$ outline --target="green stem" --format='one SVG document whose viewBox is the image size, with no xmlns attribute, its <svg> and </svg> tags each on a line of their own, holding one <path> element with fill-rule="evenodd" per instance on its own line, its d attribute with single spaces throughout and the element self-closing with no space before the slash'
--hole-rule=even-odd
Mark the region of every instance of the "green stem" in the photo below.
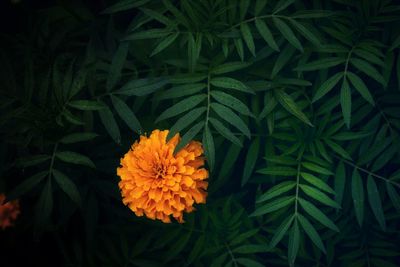
<svg viewBox="0 0 400 267">
<path fill-rule="evenodd" d="M 226 247 L 231 258 L 233 262 L 235 267 L 239 266 L 238 265 L 236 259 L 229 246 L 225 241 L 225 247 Z"/>
<path fill-rule="evenodd" d="M 54 147 L 51 159 L 49 170 L 49 179 L 51 176 L 54 164 L 55 159 L 55 155 L 57 151 L 58 145 L 59 143 L 57 142 Z"/>
</svg>

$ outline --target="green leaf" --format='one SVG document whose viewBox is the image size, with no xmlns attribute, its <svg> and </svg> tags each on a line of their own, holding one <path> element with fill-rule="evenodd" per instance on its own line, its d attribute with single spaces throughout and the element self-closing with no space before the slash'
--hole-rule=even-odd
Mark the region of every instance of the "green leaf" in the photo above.
<svg viewBox="0 0 400 267">
<path fill-rule="evenodd" d="M 235 37 L 234 42 L 235 46 L 238 54 L 242 62 L 244 59 L 244 52 L 242 39 L 236 38 Z"/>
<path fill-rule="evenodd" d="M 212 91 L 211 94 L 212 97 L 219 102 L 224 105 L 244 115 L 249 116 L 253 116 L 248 107 L 243 102 L 229 94 L 219 91 Z"/>
<path fill-rule="evenodd" d="M 342 111 L 344 121 L 346 124 L 347 128 L 350 128 L 351 116 L 351 106 L 352 102 L 351 95 L 351 90 L 348 83 L 346 78 L 344 78 L 343 81 L 340 94 L 340 100 Z"/>
<path fill-rule="evenodd" d="M 64 151 L 60 152 L 57 152 L 55 155 L 57 158 L 67 163 L 69 163 L 87 166 L 91 168 L 96 168 L 96 167 L 92 161 L 87 157 L 78 153 L 69 151 Z"/>
<path fill-rule="evenodd" d="M 296 219 L 289 234 L 288 249 L 288 257 L 289 263 L 292 267 L 293 266 L 299 249 L 300 243 L 300 236 L 299 227 Z"/>
<path fill-rule="evenodd" d="M 239 81 L 235 79 L 227 77 L 215 77 L 217 78 L 212 78 L 210 82 L 212 84 L 211 85 L 222 88 L 231 89 L 232 89 L 248 93 L 254 94 L 253 90 L 252 90 L 246 86 L 246 85 Z"/>
<path fill-rule="evenodd" d="M 129 96 L 143 96 L 154 92 L 160 89 L 165 85 L 166 85 L 167 81 L 165 78 L 160 77 L 158 78 L 146 78 L 142 79 L 132 80 L 127 83 L 121 88 L 113 93 L 117 94 L 121 94 Z"/>
<path fill-rule="evenodd" d="M 7 195 L 7 201 L 15 200 L 16 199 L 23 195 L 27 192 L 31 190 L 38 184 L 39 184 L 48 173 L 47 171 L 42 171 L 26 179 L 16 187 L 10 192 Z"/>
<path fill-rule="evenodd" d="M 374 100 L 367 87 L 361 78 L 355 74 L 349 71 L 346 74 L 352 84 L 356 90 L 360 93 L 362 97 L 372 105 L 376 105 L 375 104 Z"/>
<path fill-rule="evenodd" d="M 256 203 L 258 203 L 266 201 L 281 195 L 289 191 L 295 187 L 296 186 L 296 182 L 292 181 L 284 181 L 286 182 L 282 182 L 274 186 L 257 198 Z"/>
<path fill-rule="evenodd" d="M 303 191 L 305 194 L 326 205 L 336 208 L 340 208 L 340 206 L 333 200 L 326 195 L 326 194 L 315 188 L 307 185 L 301 184 L 299 186 Z"/>
<path fill-rule="evenodd" d="M 255 24 L 258 31 L 262 37 L 270 47 L 276 51 L 280 51 L 278 45 L 277 45 L 273 36 L 271 32 L 266 23 L 262 20 L 257 18 L 255 21 Z"/>
<path fill-rule="evenodd" d="M 327 94 L 339 81 L 343 76 L 343 74 L 344 73 L 340 72 L 338 73 L 337 73 L 324 82 L 317 90 L 312 100 L 312 102 L 314 102 L 318 100 Z"/>
<path fill-rule="evenodd" d="M 24 167 L 24 168 L 37 165 L 43 163 L 47 161 L 52 158 L 48 155 L 35 155 L 33 156 L 32 156 L 20 158 L 16 161 L 16 165 L 20 167 Z"/>
<path fill-rule="evenodd" d="M 263 253 L 268 252 L 271 250 L 265 245 L 255 245 L 247 244 L 249 245 L 244 245 L 237 247 L 236 248 L 232 250 L 232 252 L 242 254 L 248 254 Z"/>
<path fill-rule="evenodd" d="M 353 202 L 355 210 L 357 221 L 360 226 L 362 226 L 364 214 L 364 190 L 362 180 L 357 168 L 354 168 L 354 170 L 352 176 L 352 183 L 351 187 Z"/>
<path fill-rule="evenodd" d="M 246 240 L 250 238 L 251 237 L 255 236 L 259 231 L 259 229 L 252 229 L 250 230 L 245 232 L 238 235 L 231 241 L 230 240 L 230 245 L 234 245 L 242 243 Z"/>
<path fill-rule="evenodd" d="M 281 33 L 286 40 L 288 40 L 289 43 L 302 52 L 303 52 L 303 48 L 300 42 L 295 35 L 288 25 L 282 20 L 276 17 L 273 17 L 272 19 L 274 23 L 277 28 Z"/>
<path fill-rule="evenodd" d="M 257 137 L 252 141 L 249 147 L 246 157 L 244 165 L 243 174 L 241 182 L 241 186 L 245 185 L 249 179 L 252 173 L 258 157 L 260 144 L 260 138 Z"/>
<path fill-rule="evenodd" d="M 307 27 L 293 19 L 289 19 L 289 20 L 292 24 L 303 37 L 312 43 L 317 47 L 321 45 L 320 41 L 317 36 L 315 36 L 313 32 L 308 29 Z"/>
<path fill-rule="evenodd" d="M 312 241 L 322 252 L 326 254 L 326 250 L 321 238 L 313 226 L 305 217 L 300 214 L 298 214 L 298 220 L 306 233 Z"/>
<path fill-rule="evenodd" d="M 240 24 L 240 29 L 245 42 L 248 48 L 254 57 L 255 55 L 255 47 L 253 37 L 250 29 L 247 23 L 244 23 Z"/>
<path fill-rule="evenodd" d="M 297 170 L 291 167 L 284 167 L 278 166 L 280 167 L 269 167 L 257 170 L 257 174 L 258 173 L 269 175 L 290 176 L 288 177 L 297 175 Z"/>
<path fill-rule="evenodd" d="M 277 101 L 281 104 L 283 108 L 296 117 L 305 123 L 313 127 L 313 126 L 307 117 L 296 104 L 295 102 L 290 95 L 286 94 L 283 90 L 274 90 L 274 94 Z"/>
<path fill-rule="evenodd" d="M 246 267 L 263 267 L 266 265 L 261 264 L 254 260 L 249 258 L 236 258 L 236 262 L 237 262 Z"/>
<path fill-rule="evenodd" d="M 309 62 L 303 65 L 297 66 L 299 67 L 294 68 L 295 71 L 313 71 L 330 68 L 338 65 L 343 63 L 347 60 L 346 59 L 339 57 L 326 57 L 319 59 L 312 62 Z"/>
<path fill-rule="evenodd" d="M 369 63 L 364 60 L 356 58 L 355 59 L 354 57 L 350 59 L 350 61 L 355 68 L 363 72 L 383 85 L 385 84 L 385 81 L 383 77 L 378 70 Z"/>
<path fill-rule="evenodd" d="M 78 189 L 74 183 L 67 176 L 61 172 L 53 168 L 52 172 L 53 176 L 60 187 L 68 196 L 71 200 L 75 202 L 79 207 L 82 207 L 82 201 Z"/>
<path fill-rule="evenodd" d="M 61 143 L 66 144 L 71 144 L 79 142 L 87 141 L 93 139 L 98 136 L 98 134 L 89 132 L 85 132 L 87 133 L 74 133 L 64 136 L 60 141 Z"/>
<path fill-rule="evenodd" d="M 336 194 L 335 195 L 335 199 L 339 206 L 340 204 L 341 206 L 346 182 L 346 176 L 345 167 L 342 161 L 340 161 L 337 167 L 335 176 L 334 181 L 335 182 L 334 186 Z"/>
<path fill-rule="evenodd" d="M 328 185 L 322 180 L 311 174 L 303 172 L 300 172 L 301 176 L 308 182 L 314 186 L 326 192 L 333 194 L 335 194 L 335 191 Z"/>
<path fill-rule="evenodd" d="M 210 72 L 211 74 L 218 75 L 236 71 L 239 70 L 249 67 L 252 64 L 245 62 L 236 61 L 234 62 L 230 62 L 218 65 L 212 68 L 212 69 Z"/>
<path fill-rule="evenodd" d="M 148 30 L 139 32 L 131 33 L 121 40 L 124 41 L 130 41 L 145 40 L 150 39 L 163 38 L 169 34 L 170 34 L 170 31 L 167 29 L 152 29 Z"/>
<path fill-rule="evenodd" d="M 304 210 L 306 212 L 312 217 L 323 225 L 337 232 L 339 232 L 339 230 L 335 224 L 322 212 L 313 204 L 312 203 L 301 198 L 299 198 L 299 203 Z"/>
<path fill-rule="evenodd" d="M 112 103 L 114 107 L 118 114 L 121 118 L 127 125 L 127 126 L 135 132 L 139 134 L 143 133 L 142 132 L 140 123 L 133 112 L 132 111 L 121 99 L 113 95 L 111 95 L 111 97 Z"/>
<path fill-rule="evenodd" d="M 276 211 L 280 209 L 285 207 L 294 202 L 295 198 L 296 197 L 290 196 L 286 196 L 274 200 L 274 201 L 261 205 L 258 207 L 256 209 L 253 213 L 248 216 L 252 217 L 259 216 Z"/>
<path fill-rule="evenodd" d="M 383 231 L 386 231 L 386 226 L 385 217 L 381 201 L 381 198 L 379 193 L 375 182 L 373 178 L 369 174 L 367 181 L 367 190 L 369 203 L 374 214 L 380 226 Z"/>
<path fill-rule="evenodd" d="M 283 10 L 296 1 L 293 0 L 281 0 L 277 2 L 273 10 L 273 14 L 275 14 Z"/>
<path fill-rule="evenodd" d="M 195 107 L 208 97 L 204 94 L 199 94 L 197 95 L 191 96 L 175 104 L 171 107 L 167 109 L 156 119 L 156 123 L 163 120 L 173 117 L 189 110 Z"/>
<path fill-rule="evenodd" d="M 302 166 L 305 167 L 305 168 L 318 173 L 328 175 L 333 175 L 333 173 L 329 170 L 325 168 L 320 166 L 313 163 L 307 162 L 302 162 Z"/>
<path fill-rule="evenodd" d="M 162 40 L 155 48 L 150 55 L 150 57 L 151 57 L 159 53 L 165 49 L 173 43 L 179 35 L 179 32 L 176 32 L 171 34 Z"/>
<path fill-rule="evenodd" d="M 109 72 L 107 77 L 106 86 L 107 91 L 109 91 L 113 88 L 115 87 L 121 76 L 121 72 L 127 57 L 129 47 L 129 43 L 127 42 L 121 42 L 117 50 L 114 54 L 110 67 Z"/>
<path fill-rule="evenodd" d="M 331 149 L 342 157 L 349 160 L 353 160 L 352 159 L 349 153 L 338 144 L 334 142 L 329 139 L 324 139 L 324 141 Z"/>
<path fill-rule="evenodd" d="M 286 218 L 279 226 L 274 232 L 274 234 L 272 238 L 271 239 L 269 246 L 270 248 L 274 248 L 282 239 L 285 234 L 288 230 L 292 223 L 295 217 L 295 215 L 293 215 L 291 216 Z"/>
<path fill-rule="evenodd" d="M 150 1 L 151 0 L 122 0 L 111 6 L 105 9 L 102 13 L 105 14 L 110 14 L 135 8 L 143 5 Z"/>
<path fill-rule="evenodd" d="M 104 109 L 99 111 L 99 115 L 103 125 L 108 133 L 117 144 L 119 144 L 121 140 L 120 132 L 119 128 L 111 111 L 108 107 Z"/>
<path fill-rule="evenodd" d="M 51 179 L 47 179 L 47 181 L 44 187 L 43 188 L 36 206 L 35 220 L 38 225 L 43 226 L 45 222 L 49 219 L 51 212 L 53 208 L 53 203 L 52 190 Z"/>
<path fill-rule="evenodd" d="M 206 157 L 208 161 L 208 165 L 209 165 L 211 171 L 213 170 L 215 162 L 215 147 L 213 137 L 208 125 L 206 125 L 203 133 L 203 137 L 202 141 L 204 148 Z"/>
<path fill-rule="evenodd" d="M 68 105 L 76 109 L 83 110 L 101 110 L 105 108 L 105 106 L 99 102 L 98 101 L 86 100 L 76 100 L 68 103 Z"/>
<path fill-rule="evenodd" d="M 172 126 L 168 134 L 167 139 L 168 140 L 173 137 L 177 133 L 181 131 L 191 124 L 192 123 L 204 113 L 207 109 L 204 107 L 200 107 L 192 110 L 177 120 L 175 124 Z"/>
<path fill-rule="evenodd" d="M 294 51 L 295 53 L 295 48 L 288 44 L 278 56 L 271 73 L 271 78 L 274 78 L 289 61 L 293 59 Z"/>
<path fill-rule="evenodd" d="M 178 152 L 190 142 L 200 131 L 203 128 L 204 124 L 203 122 L 199 122 L 189 129 L 182 137 L 180 141 L 176 147 L 174 152 L 176 153 Z"/>
<path fill-rule="evenodd" d="M 240 140 L 227 128 L 219 121 L 215 119 L 210 117 L 209 120 L 213 126 L 220 134 L 233 143 L 240 147 L 242 147 L 242 144 Z"/>
<path fill-rule="evenodd" d="M 141 11 L 153 19 L 158 21 L 159 22 L 164 23 L 162 24 L 167 25 L 171 24 L 171 22 L 167 17 L 160 13 L 154 10 L 145 8 L 140 8 Z"/>
<path fill-rule="evenodd" d="M 232 125 L 240 131 L 250 139 L 250 130 L 240 117 L 237 115 L 229 108 L 217 103 L 213 103 L 212 102 L 211 107 L 219 116 Z"/>
<path fill-rule="evenodd" d="M 269 0 L 256 0 L 256 2 L 254 8 L 254 12 L 255 16 L 258 16 L 264 8 L 266 5 L 268 1 Z"/>
<path fill-rule="evenodd" d="M 191 84 L 186 84 L 178 86 L 173 87 L 160 93 L 159 98 L 160 100 L 167 99 L 173 99 L 185 96 L 192 95 L 199 92 L 206 87 L 206 83 L 199 83 L 195 84 L 189 83 Z"/>
<path fill-rule="evenodd" d="M 400 197 L 393 185 L 388 182 L 387 180 L 386 184 L 386 188 L 388 193 L 388 195 L 391 200 L 393 204 L 393 205 L 397 211 L 400 211 Z"/>
</svg>

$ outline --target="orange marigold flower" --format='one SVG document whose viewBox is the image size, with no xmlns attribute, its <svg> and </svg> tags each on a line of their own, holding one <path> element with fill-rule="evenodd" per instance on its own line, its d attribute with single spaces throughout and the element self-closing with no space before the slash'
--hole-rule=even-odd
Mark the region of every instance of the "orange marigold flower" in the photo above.
<svg viewBox="0 0 400 267">
<path fill-rule="evenodd" d="M 137 216 L 145 216 L 153 220 L 158 219 L 166 223 L 171 223 L 171 216 L 181 223 L 183 223 L 183 212 L 190 212 L 194 210 L 193 203 L 205 203 L 207 194 L 206 190 L 208 185 L 207 181 L 204 180 L 208 178 L 208 171 L 202 167 L 204 164 L 203 149 L 200 142 L 192 141 L 174 155 L 174 150 L 180 140 L 179 134 L 177 134 L 167 142 L 166 138 L 169 132 L 168 130 L 154 130 L 149 137 L 141 136 L 139 142 L 135 142 L 130 149 L 121 160 L 121 166 L 116 170 L 121 179 L 119 185 L 123 199 L 123 203 L 129 207 Z"/>
<path fill-rule="evenodd" d="M 0 226 L 3 230 L 4 229 L 13 225 L 14 222 L 18 216 L 20 212 L 19 206 L 19 202 L 18 200 L 10 201 L 6 203 L 4 203 L 6 197 L 4 194 L 0 194 Z"/>
</svg>

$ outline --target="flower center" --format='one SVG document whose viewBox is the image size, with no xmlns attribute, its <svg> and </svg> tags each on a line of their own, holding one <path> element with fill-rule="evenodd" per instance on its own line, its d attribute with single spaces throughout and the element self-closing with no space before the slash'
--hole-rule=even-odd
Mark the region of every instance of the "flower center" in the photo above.
<svg viewBox="0 0 400 267">
<path fill-rule="evenodd" d="M 163 177 L 167 174 L 166 173 L 167 168 L 161 164 L 157 164 L 153 169 L 155 174 L 155 178 L 158 179 L 165 178 Z"/>
</svg>

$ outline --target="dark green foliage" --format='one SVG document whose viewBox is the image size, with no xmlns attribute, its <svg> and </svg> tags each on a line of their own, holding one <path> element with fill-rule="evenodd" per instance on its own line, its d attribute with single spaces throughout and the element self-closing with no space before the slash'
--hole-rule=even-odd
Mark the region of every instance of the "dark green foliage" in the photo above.
<svg viewBox="0 0 400 267">
<path fill-rule="evenodd" d="M 16 225 L 39 238 L 48 237 L 63 257 L 56 262 L 71 266 L 250 266 L 399 266 L 400 222 L 400 4 L 393 0 L 333 0 L 321 1 L 283 0 L 162 0 L 112 0 L 94 4 L 69 4 L 64 1 L 45 10 L 29 10 L 32 23 L 17 34 L 2 34 L 0 85 L 1 162 L 0 192 L 5 191 L 9 200 L 19 198 L 24 205 L 21 217 L 26 219 Z M 210 172 L 207 204 L 196 206 L 196 211 L 185 215 L 185 224 L 164 224 L 135 216 L 121 201 L 116 173 L 120 159 L 140 134 L 150 133 L 154 129 L 171 129 L 168 139 L 179 131 L 182 137 L 176 152 L 192 140 L 202 141 Z"/>
</svg>

